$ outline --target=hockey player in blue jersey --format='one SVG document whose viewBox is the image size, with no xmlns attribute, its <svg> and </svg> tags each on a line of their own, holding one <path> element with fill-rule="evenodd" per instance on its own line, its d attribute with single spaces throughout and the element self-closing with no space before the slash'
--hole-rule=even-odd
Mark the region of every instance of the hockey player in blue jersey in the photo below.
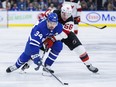
<svg viewBox="0 0 116 87">
<path fill-rule="evenodd" d="M 6 69 L 6 72 L 9 73 L 18 69 L 25 63 L 32 58 L 34 62 L 34 63 L 38 65 L 41 62 L 37 62 L 40 60 L 40 56 L 39 53 L 40 49 L 44 43 L 46 46 L 50 46 L 46 48 L 51 48 L 50 52 L 48 57 L 50 57 L 55 60 L 59 54 L 62 49 L 62 43 L 61 41 L 57 41 L 53 40 L 56 41 L 50 45 L 45 42 L 44 42 L 46 38 L 50 37 L 54 35 L 57 35 L 61 33 L 63 28 L 62 23 L 61 25 L 58 21 L 58 18 L 56 13 L 52 13 L 48 15 L 47 19 L 44 20 L 34 26 L 31 32 L 24 51 L 17 60 L 15 64 L 11 66 Z M 52 61 L 47 62 L 49 63 L 48 65 L 53 65 L 51 64 L 55 61 L 50 60 Z M 45 65 L 47 68 L 47 64 Z"/>
</svg>

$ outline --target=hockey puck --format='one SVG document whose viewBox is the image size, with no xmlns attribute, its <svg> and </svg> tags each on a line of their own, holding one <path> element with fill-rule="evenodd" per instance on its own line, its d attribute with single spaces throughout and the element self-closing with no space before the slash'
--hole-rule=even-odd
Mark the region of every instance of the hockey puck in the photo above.
<svg viewBox="0 0 116 87">
<path fill-rule="evenodd" d="M 64 83 L 64 85 L 68 85 L 68 83 Z"/>
</svg>

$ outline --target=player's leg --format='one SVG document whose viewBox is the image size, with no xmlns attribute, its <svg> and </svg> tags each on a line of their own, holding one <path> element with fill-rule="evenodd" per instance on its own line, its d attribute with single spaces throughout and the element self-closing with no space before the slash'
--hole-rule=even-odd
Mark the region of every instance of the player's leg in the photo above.
<svg viewBox="0 0 116 87">
<path fill-rule="evenodd" d="M 62 49 L 62 45 L 63 46 L 61 41 L 56 41 L 52 47 L 50 52 L 49 53 L 49 54 L 46 60 L 45 61 L 44 66 L 52 73 L 54 73 L 54 71 L 50 69 L 50 68 L 55 61 Z M 47 70 L 43 68 L 43 71 L 45 71 Z"/>
<path fill-rule="evenodd" d="M 8 73 L 9 73 L 19 68 L 32 57 L 30 56 L 38 52 L 40 50 L 38 48 L 34 46 L 29 44 L 29 42 L 27 42 L 26 46 L 24 51 L 17 60 L 15 64 L 14 65 L 7 68 L 6 71 Z"/>
<path fill-rule="evenodd" d="M 34 59 L 34 58 L 30 58 L 30 60 L 24 64 L 21 69 L 23 72 L 25 69 L 28 69 L 31 65 L 34 62 L 38 66 L 38 70 L 39 70 L 39 68 L 41 66 L 42 62 L 40 61 L 40 58 L 42 61 L 43 59 L 41 59 L 42 56 L 43 56 L 43 53 L 45 50 L 44 46 L 43 46 L 40 48 L 39 54 L 40 56 L 38 56 L 39 57 L 39 59 L 37 58 Z M 37 64 L 37 62 L 39 63 Z M 40 66 L 39 66 L 40 65 Z"/>
<path fill-rule="evenodd" d="M 89 60 L 89 57 L 85 49 L 82 45 L 80 45 L 73 50 L 77 53 L 78 53 L 79 57 L 81 60 L 91 72 L 95 73 L 98 72 L 98 68 L 97 68 L 93 66 L 92 65 Z"/>
<path fill-rule="evenodd" d="M 25 54 L 24 51 L 17 60 L 15 64 L 14 65 L 7 68 L 6 71 L 8 73 L 9 73 L 18 69 L 19 68 L 26 62 L 30 59 L 30 56 Z"/>
<path fill-rule="evenodd" d="M 79 56 L 79 57 L 81 60 L 86 66 L 89 70 L 95 73 L 99 71 L 98 70 L 96 67 L 93 67 L 89 60 L 89 57 L 85 49 L 80 41 L 76 35 L 72 32 L 68 35 L 68 38 L 61 41 L 65 42 L 63 43 L 68 46 L 70 50 L 74 50 Z"/>
</svg>

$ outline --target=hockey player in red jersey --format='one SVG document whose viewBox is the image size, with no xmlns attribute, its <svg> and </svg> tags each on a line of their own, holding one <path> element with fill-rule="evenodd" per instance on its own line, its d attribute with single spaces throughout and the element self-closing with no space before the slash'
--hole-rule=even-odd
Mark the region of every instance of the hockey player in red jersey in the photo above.
<svg viewBox="0 0 116 87">
<path fill-rule="evenodd" d="M 69 49 L 75 51 L 78 55 L 79 53 L 79 57 L 86 66 L 91 72 L 96 73 L 98 72 L 98 68 L 97 68 L 93 66 L 92 65 L 89 60 L 89 57 L 85 49 L 80 41 L 76 35 L 74 31 L 75 31 L 74 22 L 74 20 L 72 14 L 72 9 L 70 5 L 68 4 L 64 4 L 61 9 L 62 10 L 54 10 L 53 13 L 56 13 L 58 16 L 58 21 L 64 25 L 63 29 L 64 27 L 64 29 L 62 33 L 56 36 L 52 36 L 56 39 L 54 40 L 61 40 L 64 44 L 68 46 Z M 48 58 L 46 59 L 44 64 L 48 63 L 50 59 L 51 61 L 52 59 L 50 58 Z M 53 38 L 52 38 L 48 40 L 48 41 L 46 42 L 50 44 Z M 44 15 L 47 16 L 47 12 L 48 13 L 51 11 L 46 11 Z"/>
<path fill-rule="evenodd" d="M 74 23 L 75 25 L 74 24 L 75 32 L 76 33 L 78 33 L 78 25 L 81 20 L 80 15 L 81 17 L 81 12 L 82 10 L 80 0 L 64 0 L 63 6 L 64 4 L 68 4 L 71 5 L 72 11 L 72 15 L 74 19 Z"/>
<path fill-rule="evenodd" d="M 88 54 L 80 41 L 76 35 L 78 33 L 75 33 L 76 30 L 74 26 L 75 24 L 74 20 L 73 19 L 72 12 L 73 14 L 71 6 L 68 4 L 64 4 L 61 9 L 61 11 L 59 10 L 54 10 L 53 13 L 57 13 L 58 17 L 58 21 L 64 25 L 63 29 L 64 28 L 63 32 L 60 34 L 56 36 L 55 35 L 56 40 L 60 40 L 62 38 L 66 37 L 66 36 L 62 34 L 64 31 L 66 33 L 68 37 L 64 39 L 61 40 L 64 44 L 68 46 L 69 49 L 75 51 L 78 55 L 79 53 L 79 57 L 89 70 L 93 72 L 94 73 L 98 72 L 98 68 L 97 68 L 93 66 L 92 65 L 89 60 L 89 58 Z"/>
</svg>

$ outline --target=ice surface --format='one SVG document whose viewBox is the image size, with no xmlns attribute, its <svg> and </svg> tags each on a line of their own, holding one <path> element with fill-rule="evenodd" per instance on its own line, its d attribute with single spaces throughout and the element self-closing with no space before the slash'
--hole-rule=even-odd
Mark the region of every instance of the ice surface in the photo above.
<svg viewBox="0 0 116 87">
<path fill-rule="evenodd" d="M 58 58 L 52 67 L 55 71 L 55 75 L 63 82 L 67 82 L 70 84 L 66 87 L 115 87 L 116 85 L 116 29 L 114 28 L 106 28 L 102 30 L 90 27 L 88 28 L 79 27 L 79 32 L 78 36 L 86 49 L 90 57 L 90 60 L 93 65 L 99 68 L 99 73 L 95 74 L 91 73 L 80 60 L 78 56 L 75 52 L 71 52 L 65 45 L 63 50 L 60 54 Z M 42 76 L 42 66 L 39 71 L 35 71 L 34 69 L 35 65 L 31 64 L 33 65 L 28 69 L 26 74 L 20 74 L 20 69 L 13 72 L 9 74 L 5 72 L 6 68 L 14 64 L 19 56 L 23 51 L 27 40 L 31 30 L 30 26 L 29 28 L 14 28 L 4 29 L 0 29 L 0 87 L 63 87 L 54 77 L 50 77 Z"/>
</svg>

